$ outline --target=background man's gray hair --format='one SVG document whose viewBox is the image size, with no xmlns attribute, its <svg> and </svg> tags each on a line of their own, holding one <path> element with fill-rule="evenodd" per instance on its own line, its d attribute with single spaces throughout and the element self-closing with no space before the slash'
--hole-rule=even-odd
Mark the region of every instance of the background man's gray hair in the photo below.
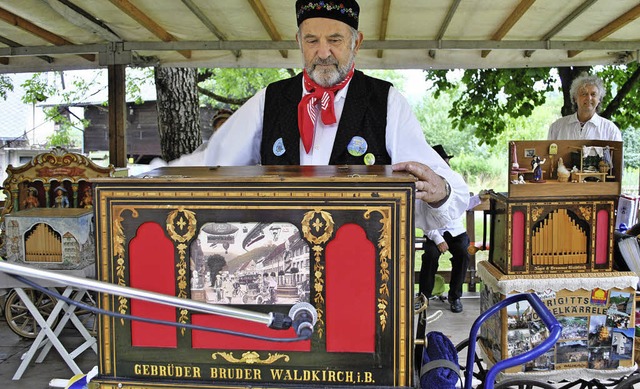
<svg viewBox="0 0 640 389">
<path fill-rule="evenodd" d="M 600 112 L 602 100 L 606 92 L 604 86 L 603 81 L 599 77 L 585 73 L 583 73 L 575 79 L 572 83 L 570 89 L 570 94 L 574 111 L 577 111 L 577 104 L 576 97 L 581 88 L 585 86 L 591 85 L 595 86 L 598 90 L 599 103 L 596 108 L 596 112 Z"/>
</svg>

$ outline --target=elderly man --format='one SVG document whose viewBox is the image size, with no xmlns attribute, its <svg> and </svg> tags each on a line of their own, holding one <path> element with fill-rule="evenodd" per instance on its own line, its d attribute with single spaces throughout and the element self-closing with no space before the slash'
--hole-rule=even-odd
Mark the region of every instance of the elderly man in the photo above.
<svg viewBox="0 0 640 389">
<path fill-rule="evenodd" d="M 597 114 L 601 106 L 601 102 L 605 92 L 602 80 L 599 77 L 583 74 L 572 82 L 570 90 L 573 106 L 578 109 L 576 113 L 561 118 L 555 121 L 550 127 L 548 133 L 548 140 L 575 140 L 579 139 L 594 140 L 622 141 L 621 133 L 617 126 L 609 120 L 602 117 Z"/>
<path fill-rule="evenodd" d="M 462 214 L 468 202 L 468 188 L 461 176 L 454 172 L 450 168 L 427 143 L 419 123 L 406 100 L 390 83 L 370 77 L 355 69 L 355 59 L 363 40 L 363 34 L 357 30 L 360 17 L 359 5 L 355 0 L 323 1 L 297 0 L 295 8 L 299 29 L 296 37 L 304 60 L 304 72 L 291 78 L 273 83 L 259 92 L 234 113 L 212 137 L 205 152 L 204 164 L 209 166 L 266 165 L 386 164 L 393 164 L 394 170 L 411 172 L 417 179 L 416 226 L 425 230 L 442 227 Z"/>
</svg>

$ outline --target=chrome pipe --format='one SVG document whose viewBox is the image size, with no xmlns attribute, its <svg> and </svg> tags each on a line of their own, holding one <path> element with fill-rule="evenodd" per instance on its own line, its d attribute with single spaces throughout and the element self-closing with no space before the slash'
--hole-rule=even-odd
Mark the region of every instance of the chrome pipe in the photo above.
<svg viewBox="0 0 640 389">
<path fill-rule="evenodd" d="M 255 322 L 262 323 L 270 327 L 274 320 L 274 313 L 262 313 L 231 307 L 209 304 L 189 299 L 185 299 L 154 292 L 128 287 L 126 287 L 92 279 L 78 277 L 61 274 L 10 263 L 0 259 L 0 271 L 25 277 L 59 282 L 65 285 L 69 285 L 84 289 L 162 304 L 179 308 L 183 308 L 204 313 L 213 314 Z"/>
</svg>

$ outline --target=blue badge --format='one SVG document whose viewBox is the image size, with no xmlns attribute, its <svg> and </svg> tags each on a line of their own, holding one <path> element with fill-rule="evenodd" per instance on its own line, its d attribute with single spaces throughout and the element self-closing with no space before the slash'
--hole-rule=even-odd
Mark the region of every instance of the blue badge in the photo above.
<svg viewBox="0 0 640 389">
<path fill-rule="evenodd" d="M 375 163 L 375 156 L 371 153 L 367 153 L 364 157 L 364 161 L 365 165 L 374 165 Z"/>
<path fill-rule="evenodd" d="M 278 138 L 275 142 L 273 146 L 273 152 L 277 157 L 282 156 L 285 152 L 286 150 L 282 138 Z"/>
<path fill-rule="evenodd" d="M 368 145 L 365 139 L 359 136 L 354 136 L 350 141 L 347 147 L 349 154 L 356 157 L 362 156 L 367 151 Z"/>
</svg>

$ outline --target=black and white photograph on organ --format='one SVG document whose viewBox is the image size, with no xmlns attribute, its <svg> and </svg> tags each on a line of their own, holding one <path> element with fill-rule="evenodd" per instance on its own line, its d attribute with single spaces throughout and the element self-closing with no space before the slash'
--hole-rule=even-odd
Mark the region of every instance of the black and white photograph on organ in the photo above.
<svg viewBox="0 0 640 389">
<path fill-rule="evenodd" d="M 202 227 L 197 238 L 190 246 L 191 299 L 213 304 L 232 304 L 249 305 L 272 304 L 292 304 L 298 302 L 309 302 L 310 282 L 309 246 L 301 237 L 299 229 L 290 223 L 270 222 L 209 222 Z"/>
</svg>

